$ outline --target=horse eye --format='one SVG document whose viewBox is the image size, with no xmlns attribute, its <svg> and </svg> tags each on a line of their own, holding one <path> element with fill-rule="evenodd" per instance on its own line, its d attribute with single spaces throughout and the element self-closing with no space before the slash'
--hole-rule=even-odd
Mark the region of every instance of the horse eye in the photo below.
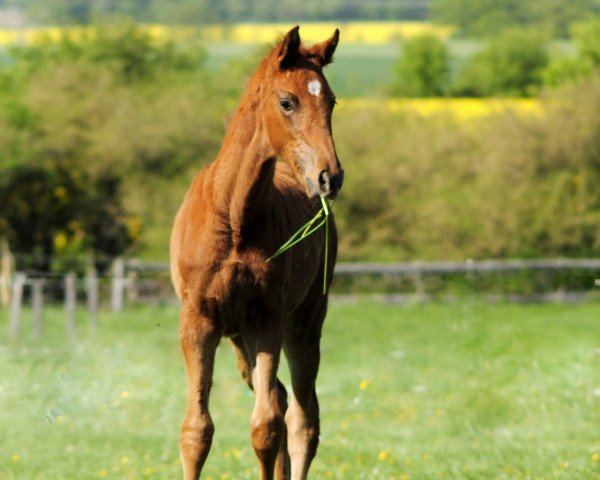
<svg viewBox="0 0 600 480">
<path fill-rule="evenodd" d="M 281 108 L 284 112 L 291 112 L 294 110 L 294 106 L 292 102 L 288 99 L 287 98 L 279 99 L 279 103 Z"/>
</svg>

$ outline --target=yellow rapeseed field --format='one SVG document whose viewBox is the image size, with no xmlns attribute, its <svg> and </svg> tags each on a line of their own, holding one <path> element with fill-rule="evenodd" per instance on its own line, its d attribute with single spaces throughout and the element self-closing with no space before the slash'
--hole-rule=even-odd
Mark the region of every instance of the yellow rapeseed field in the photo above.
<svg viewBox="0 0 600 480">
<path fill-rule="evenodd" d="M 70 27 L 66 28 L 54 27 L 33 27 L 24 29 L 0 29 L 0 46 L 4 46 L 18 44 L 34 44 L 43 41 L 59 41 L 66 33 L 72 39 L 76 40 L 92 29 L 88 27 Z"/>
<path fill-rule="evenodd" d="M 446 39 L 453 31 L 453 27 L 443 26 L 438 26 L 425 22 L 349 22 L 345 23 L 333 22 L 318 22 L 314 23 L 302 23 L 302 37 L 308 41 L 319 41 L 330 36 L 336 27 L 342 31 L 344 43 L 381 44 L 387 44 L 403 38 L 409 38 L 426 33 L 430 33 Z M 279 34 L 285 33 L 290 27 L 290 23 L 258 23 L 256 24 L 237 24 L 230 26 L 214 26 L 203 28 L 203 34 L 208 40 L 219 41 L 230 41 L 240 43 L 270 43 Z"/>
<path fill-rule="evenodd" d="M 361 108 L 384 109 L 390 111 L 412 110 L 423 116 L 427 116 L 437 113 L 448 113 L 460 120 L 471 119 L 509 110 L 522 115 L 540 115 L 543 109 L 535 99 L 450 99 L 442 98 L 420 99 L 377 99 L 358 98 L 339 100 L 340 108 Z M 454 31 L 452 27 L 438 26 L 425 22 L 349 22 L 345 23 L 327 22 L 302 23 L 302 36 L 308 43 L 322 40 L 331 35 L 335 28 L 341 29 L 345 43 L 361 43 L 375 46 L 393 42 L 401 38 L 408 38 L 425 33 L 431 33 L 445 39 Z M 209 42 L 228 42 L 246 44 L 261 44 L 272 43 L 277 36 L 285 33 L 290 27 L 290 23 L 239 23 L 241 24 L 207 26 L 202 28 L 180 26 L 174 27 L 155 24 L 144 27 L 151 36 L 158 40 L 190 38 L 200 38 Z M 22 43 L 29 44 L 44 41 L 58 41 L 66 33 L 72 41 L 94 33 L 93 27 L 40 27 L 23 29 L 0 29 L 0 45 L 8 45 Z"/>
<path fill-rule="evenodd" d="M 453 31 L 453 27 L 435 25 L 425 22 L 391 22 L 310 22 L 302 24 L 302 36 L 308 41 L 319 41 L 331 35 L 335 28 L 341 29 L 345 43 L 360 43 L 373 45 L 390 43 L 403 38 L 409 38 L 426 33 L 430 33 L 446 39 Z M 241 23 L 229 25 L 215 25 L 198 28 L 188 27 L 171 27 L 163 25 L 146 25 L 146 29 L 154 38 L 177 38 L 196 35 L 208 41 L 253 44 L 271 43 L 278 36 L 288 31 L 292 24 L 288 23 Z M 70 27 L 66 28 L 50 27 L 37 27 L 22 29 L 0 29 L 0 45 L 8 45 L 18 43 L 34 43 L 42 39 L 58 40 L 66 32 L 72 39 L 91 31 L 91 27 Z"/>
<path fill-rule="evenodd" d="M 434 114 L 446 113 L 460 120 L 469 120 L 504 112 L 511 111 L 519 115 L 530 116 L 539 116 L 543 114 L 543 108 L 537 99 L 510 98 L 439 98 L 391 99 L 387 98 L 381 99 L 353 98 L 351 99 L 338 99 L 340 109 L 356 109 L 360 108 L 371 109 L 382 109 L 395 112 L 402 111 L 412 111 L 423 116 L 430 116 Z"/>
</svg>

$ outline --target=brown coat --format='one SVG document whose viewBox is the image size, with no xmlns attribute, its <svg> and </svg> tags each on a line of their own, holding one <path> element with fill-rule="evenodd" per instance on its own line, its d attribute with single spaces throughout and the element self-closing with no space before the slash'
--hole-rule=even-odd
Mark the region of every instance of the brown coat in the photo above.
<svg viewBox="0 0 600 480">
<path fill-rule="evenodd" d="M 319 360 L 319 338 L 328 300 L 323 294 L 324 230 L 320 230 L 287 252 L 267 263 L 267 259 L 299 228 L 315 215 L 320 206 L 318 196 L 335 196 L 341 187 L 343 175 L 331 134 L 331 115 L 335 99 L 320 69 L 332 60 L 339 33 L 309 49 L 302 46 L 296 26 L 261 63 L 249 83 L 239 106 L 230 123 L 217 159 L 196 175 L 176 217 L 171 240 L 171 267 L 174 286 L 182 303 L 180 334 L 188 377 L 188 410 L 182 426 L 181 446 L 185 480 L 198 478 L 209 449 L 214 427 L 207 407 L 215 349 L 222 335 L 231 337 L 237 349 L 239 370 L 256 395 L 255 409 L 252 416 L 253 445 L 258 457 L 262 479 L 272 478 L 275 470 L 278 478 L 304 479 L 318 442 L 318 406 L 314 389 Z M 292 377 L 293 397 L 288 409 L 285 390 L 275 376 L 282 347 L 287 355 Z M 337 240 L 334 222 L 330 215 L 329 226 L 328 285 L 331 281 L 336 254 Z"/>
</svg>

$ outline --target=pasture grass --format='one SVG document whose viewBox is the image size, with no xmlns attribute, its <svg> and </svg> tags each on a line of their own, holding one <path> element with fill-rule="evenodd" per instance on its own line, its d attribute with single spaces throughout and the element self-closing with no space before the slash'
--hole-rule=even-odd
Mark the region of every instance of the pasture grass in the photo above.
<svg viewBox="0 0 600 480">
<path fill-rule="evenodd" d="M 569 305 L 486 304 L 468 299 L 455 304 L 389 305 L 360 301 L 352 303 L 333 301 L 322 340 L 322 366 L 318 384 L 321 407 L 322 429 L 320 450 L 311 471 L 315 479 L 600 479 L 600 306 L 596 303 Z M 58 308 L 45 310 L 45 332 L 41 340 L 31 338 L 27 311 L 22 339 L 11 341 L 7 338 L 7 312 L 0 312 L 0 478 L 4 480 L 63 479 L 157 479 L 180 478 L 177 437 L 184 406 L 185 383 L 177 336 L 177 309 L 173 307 L 135 307 L 121 314 L 102 313 L 98 331 L 90 332 L 85 325 L 85 312 L 79 311 L 77 338 L 67 339 L 63 329 L 64 313 Z M 203 479 L 257 479 L 256 462 L 249 441 L 248 425 L 253 399 L 236 374 L 234 353 L 226 340 L 219 348 L 211 407 L 217 430 Z"/>
</svg>

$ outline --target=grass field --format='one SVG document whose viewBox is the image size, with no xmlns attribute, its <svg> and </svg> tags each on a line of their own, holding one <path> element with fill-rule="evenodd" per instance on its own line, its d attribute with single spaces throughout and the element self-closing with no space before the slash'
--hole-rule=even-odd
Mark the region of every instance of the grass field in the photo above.
<svg viewBox="0 0 600 480">
<path fill-rule="evenodd" d="M 439 304 L 396 306 L 363 302 L 332 305 L 323 339 L 323 361 L 318 387 L 322 409 L 321 449 L 312 469 L 312 479 L 600 479 L 600 306 L 594 303 L 575 305 L 490 305 L 467 301 L 451 305 Z M 76 342 L 68 340 L 62 332 L 63 313 L 60 309 L 46 311 L 46 329 L 43 340 L 23 339 L 11 344 L 6 338 L 6 313 L 0 313 L 0 338 L 0 478 L 4 480 L 65 479 L 156 479 L 179 478 L 178 425 L 182 417 L 185 385 L 177 338 L 177 310 L 172 307 L 140 307 L 119 315 L 103 314 L 99 331 L 88 333 L 83 312 Z M 211 408 L 218 430 L 203 479 L 248 479 L 257 477 L 256 461 L 249 443 L 248 425 L 253 399 L 237 376 L 233 352 L 226 341 L 219 350 Z"/>
</svg>

